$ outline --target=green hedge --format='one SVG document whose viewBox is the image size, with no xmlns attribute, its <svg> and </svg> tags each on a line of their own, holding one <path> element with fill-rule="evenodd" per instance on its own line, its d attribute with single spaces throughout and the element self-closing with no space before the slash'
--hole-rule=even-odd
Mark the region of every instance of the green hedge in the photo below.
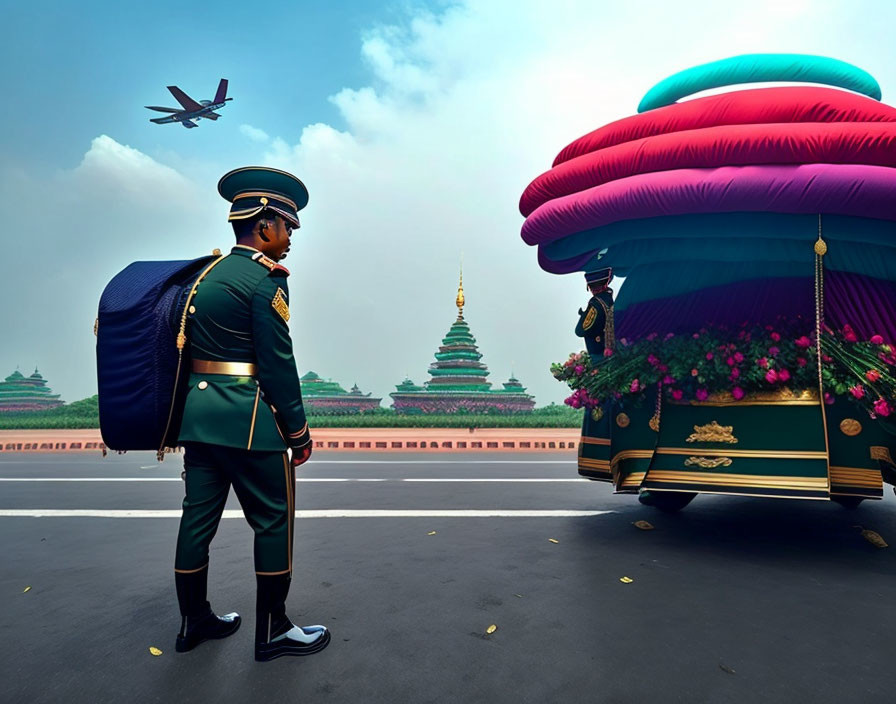
<svg viewBox="0 0 896 704">
<path fill-rule="evenodd" d="M 552 404 L 532 412 L 506 415 L 498 414 L 476 414 L 410 415 L 397 414 L 391 409 L 380 408 L 357 415 L 309 415 L 308 420 L 311 428 L 340 427 L 352 428 L 371 427 L 471 427 L 484 428 L 507 427 L 513 428 L 524 427 L 580 427 L 582 422 L 582 411 L 562 405 Z M 0 413 L 0 430 L 37 429 L 82 429 L 99 427 L 97 395 L 54 409 L 32 412 Z"/>
</svg>

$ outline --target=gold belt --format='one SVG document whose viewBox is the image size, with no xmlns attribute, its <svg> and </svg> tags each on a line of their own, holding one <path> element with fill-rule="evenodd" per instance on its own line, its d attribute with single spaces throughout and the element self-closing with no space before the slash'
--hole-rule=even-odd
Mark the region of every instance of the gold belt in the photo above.
<svg viewBox="0 0 896 704">
<path fill-rule="evenodd" d="M 253 363 L 241 362 L 229 362 L 194 359 L 192 362 L 192 371 L 197 373 L 214 374 L 251 377 L 256 375 L 257 366 Z"/>
</svg>

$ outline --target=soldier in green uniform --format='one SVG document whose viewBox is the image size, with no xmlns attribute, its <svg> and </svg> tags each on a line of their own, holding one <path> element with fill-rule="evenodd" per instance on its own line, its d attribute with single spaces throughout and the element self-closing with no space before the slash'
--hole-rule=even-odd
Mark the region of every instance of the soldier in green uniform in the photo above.
<svg viewBox="0 0 896 704">
<path fill-rule="evenodd" d="M 613 315 L 613 292 L 609 285 L 613 277 L 612 268 L 602 268 L 585 272 L 586 284 L 592 295 L 585 310 L 579 309 L 579 320 L 574 333 L 579 337 L 584 338 L 586 349 L 590 355 L 595 365 L 604 360 L 605 350 L 612 350 L 615 343 Z"/>
<path fill-rule="evenodd" d="M 230 636 L 241 624 L 238 614 L 216 617 L 207 600 L 209 549 L 232 485 L 255 536 L 254 557 L 257 585 L 255 659 L 264 661 L 287 655 L 305 655 L 323 650 L 330 641 L 330 633 L 324 626 L 294 626 L 286 615 L 285 603 L 291 582 L 295 501 L 295 469 L 311 456 L 311 439 L 302 403 L 300 385 L 287 324 L 289 317 L 288 270 L 278 263 L 288 252 L 291 232 L 299 227 L 298 212 L 309 201 L 306 187 L 293 175 L 270 168 L 250 167 L 230 171 L 218 183 L 219 194 L 232 203 L 229 217 L 238 241 L 230 253 L 212 262 L 202 274 L 188 308 L 187 343 L 192 364 L 179 439 L 185 450 L 185 496 L 176 552 L 175 578 L 182 621 L 175 649 L 186 652 L 205 640 Z"/>
</svg>

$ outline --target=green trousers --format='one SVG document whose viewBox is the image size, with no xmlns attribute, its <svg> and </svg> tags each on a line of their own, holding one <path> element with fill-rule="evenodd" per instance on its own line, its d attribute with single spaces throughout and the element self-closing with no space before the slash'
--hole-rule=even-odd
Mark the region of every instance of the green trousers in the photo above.
<svg viewBox="0 0 896 704">
<path fill-rule="evenodd" d="M 260 575 L 291 574 L 294 530 L 295 495 L 295 473 L 286 453 L 253 451 L 200 443 L 185 443 L 185 496 L 177 543 L 175 571 L 185 573 L 202 571 L 209 562 L 209 546 L 215 534 L 232 484 L 245 517 L 255 533 L 254 558 L 256 573 Z"/>
</svg>

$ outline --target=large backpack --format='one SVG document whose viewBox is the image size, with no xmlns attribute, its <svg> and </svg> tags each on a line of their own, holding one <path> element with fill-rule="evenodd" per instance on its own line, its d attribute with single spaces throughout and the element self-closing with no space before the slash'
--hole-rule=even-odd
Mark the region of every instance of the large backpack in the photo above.
<svg viewBox="0 0 896 704">
<path fill-rule="evenodd" d="M 104 289 L 99 304 L 96 328 L 99 419 L 103 442 L 111 450 L 156 450 L 160 460 L 166 448 L 176 445 L 182 415 L 183 399 L 189 374 L 188 346 L 177 338 L 183 334 L 186 320 L 184 312 L 199 280 L 221 257 L 214 255 L 186 261 L 134 262 L 114 277 Z"/>
</svg>

